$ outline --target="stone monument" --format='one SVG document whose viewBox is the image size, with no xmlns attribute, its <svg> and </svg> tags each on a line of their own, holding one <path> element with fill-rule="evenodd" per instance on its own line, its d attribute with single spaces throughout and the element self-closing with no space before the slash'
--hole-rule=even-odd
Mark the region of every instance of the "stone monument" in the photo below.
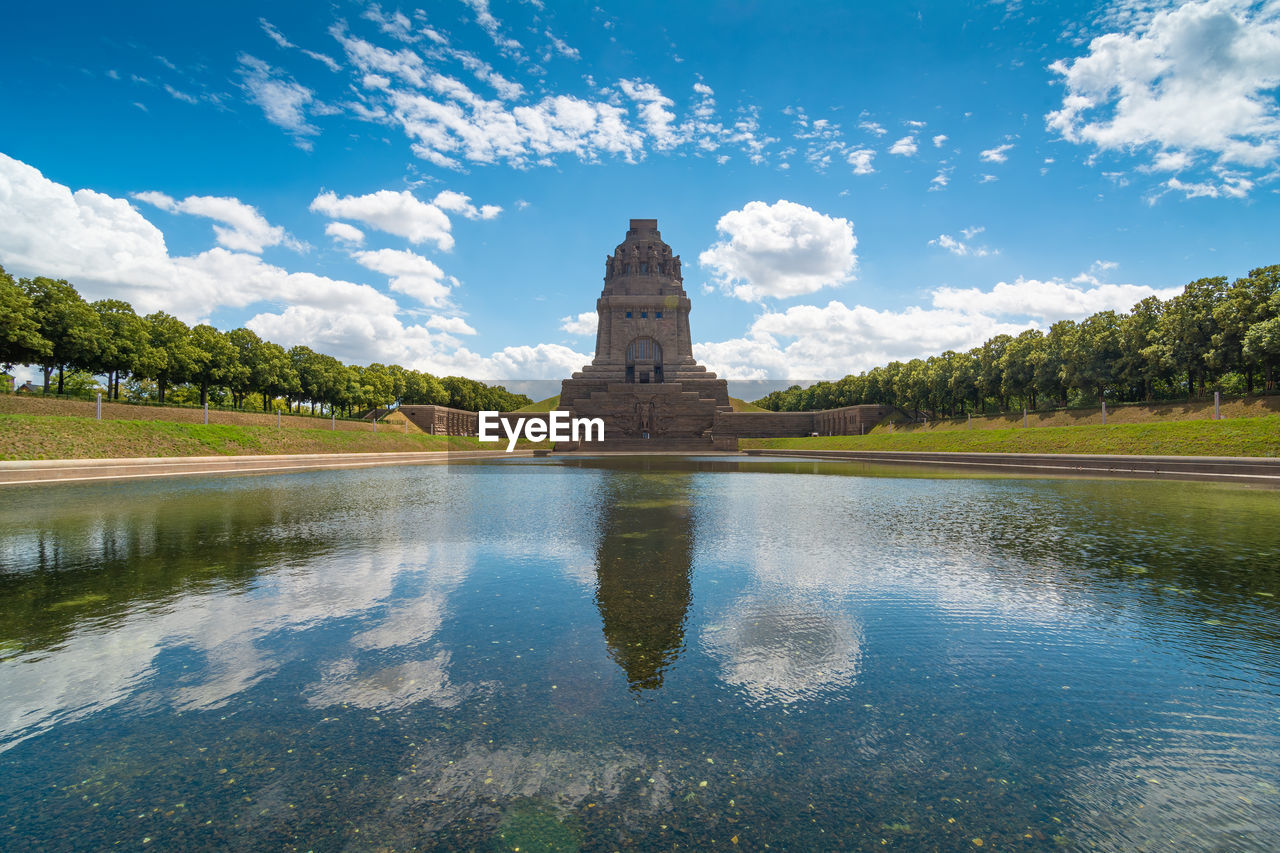
<svg viewBox="0 0 1280 853">
<path fill-rule="evenodd" d="M 662 239 L 655 219 L 632 219 L 625 239 L 605 261 L 604 289 L 597 302 L 598 328 L 593 362 L 563 381 L 559 407 L 576 417 L 603 418 L 605 426 L 605 442 L 556 449 L 688 451 L 736 448 L 736 437 L 718 442 L 711 436 L 717 413 L 731 412 L 726 382 L 697 363 L 692 354 L 689 320 L 690 301 L 682 285 L 681 260 Z"/>
</svg>

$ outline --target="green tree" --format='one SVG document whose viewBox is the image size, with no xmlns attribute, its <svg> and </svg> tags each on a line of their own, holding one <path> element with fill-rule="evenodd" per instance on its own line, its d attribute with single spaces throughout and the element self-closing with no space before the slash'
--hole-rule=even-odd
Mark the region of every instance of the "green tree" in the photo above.
<svg viewBox="0 0 1280 853">
<path fill-rule="evenodd" d="M 1120 331 L 1120 355 L 1115 370 L 1116 379 L 1127 389 L 1127 396 L 1131 399 L 1151 400 L 1154 395 L 1155 384 L 1162 376 L 1160 350 L 1157 337 L 1165 305 L 1158 297 L 1150 296 L 1134 305 L 1130 312 L 1121 318 Z"/>
<path fill-rule="evenodd" d="M 52 344 L 40 334 L 40 325 L 35 306 L 28 293 L 0 266 L 0 365 L 7 372 L 16 365 L 37 363 L 52 353 Z"/>
<path fill-rule="evenodd" d="M 109 398 L 119 399 L 119 385 L 122 376 L 136 370 L 148 345 L 147 324 L 143 318 L 138 317 L 129 303 L 114 299 L 103 299 L 90 304 L 98 316 L 103 331 L 93 367 L 94 371 L 107 375 L 107 392 Z"/>
<path fill-rule="evenodd" d="M 1001 389 L 1006 398 L 1013 396 L 1018 397 L 1029 409 L 1034 410 L 1037 403 L 1036 366 L 1041 350 L 1044 346 L 1044 334 L 1038 330 L 1031 329 L 1023 332 L 1008 342 L 1001 356 Z"/>
<path fill-rule="evenodd" d="M 144 378 L 155 380 L 157 388 L 157 402 L 164 403 L 169 386 L 183 381 L 192 374 L 196 354 L 191 342 L 191 330 L 180 320 L 164 312 L 156 312 L 145 316 L 148 343 L 139 357 L 136 372 Z"/>
<path fill-rule="evenodd" d="M 22 280 L 21 285 L 32 303 L 39 326 L 39 334 L 51 344 L 47 352 L 36 361 L 42 367 L 44 376 L 44 391 L 48 393 L 53 370 L 58 370 L 58 394 L 64 393 L 64 371 L 69 368 L 90 369 L 101 345 L 102 329 L 98 316 L 67 281 L 38 277 Z"/>
<path fill-rule="evenodd" d="M 1211 375 L 1216 376 L 1216 369 L 1209 362 L 1214 336 L 1218 331 L 1213 311 L 1225 297 L 1226 285 L 1225 276 L 1199 279 L 1186 285 L 1182 293 L 1170 300 L 1158 328 L 1159 346 L 1158 352 L 1162 364 L 1185 376 L 1188 396 L 1192 397 L 1198 384 L 1200 395 L 1204 395 L 1207 380 Z"/>
<path fill-rule="evenodd" d="M 202 406 L 208 403 L 210 386 L 224 383 L 234 376 L 238 352 L 227 336 L 211 325 L 201 324 L 191 328 L 190 342 L 192 354 L 187 380 L 200 388 L 199 402 Z"/>
<path fill-rule="evenodd" d="M 1263 372 L 1267 391 L 1275 390 L 1277 368 L 1280 368 L 1280 316 L 1274 316 L 1252 325 L 1246 333 L 1243 345 L 1243 354 L 1249 364 Z M 1280 298 L 1275 298 L 1273 302 L 1280 303 Z"/>
<path fill-rule="evenodd" d="M 1115 383 L 1117 366 L 1121 355 L 1121 321 L 1116 312 L 1108 310 L 1091 315 L 1079 324 L 1064 367 L 1065 377 L 1069 385 L 1084 392 L 1093 391 L 1100 402 L 1104 401 L 1106 388 Z"/>
<path fill-rule="evenodd" d="M 1214 330 L 1209 351 L 1206 357 L 1207 363 L 1218 372 L 1235 371 L 1244 373 L 1246 393 L 1252 393 L 1255 365 L 1253 361 L 1245 357 L 1243 349 L 1245 337 L 1252 326 L 1273 316 L 1270 311 L 1270 301 L 1280 290 L 1280 265 L 1253 269 L 1248 275 L 1233 282 L 1222 298 L 1213 308 Z"/>
</svg>

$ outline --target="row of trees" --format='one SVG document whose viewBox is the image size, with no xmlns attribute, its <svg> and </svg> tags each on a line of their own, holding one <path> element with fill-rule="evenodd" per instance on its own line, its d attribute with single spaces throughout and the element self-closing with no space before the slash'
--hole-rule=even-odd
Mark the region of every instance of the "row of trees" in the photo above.
<svg viewBox="0 0 1280 853">
<path fill-rule="evenodd" d="M 304 346 L 286 348 L 263 339 L 246 327 L 224 332 L 206 324 L 190 326 L 163 311 L 139 317 L 128 303 L 114 298 L 87 303 L 68 281 L 38 277 L 16 281 L 0 267 L 0 361 L 6 371 L 19 364 L 40 365 L 47 394 L 56 373 L 58 393 L 63 393 L 68 372 L 81 371 L 106 377 L 107 398 L 119 399 L 122 380 L 128 380 L 138 395 L 163 403 L 174 387 L 198 389 L 200 403 L 228 400 L 238 409 L 260 397 L 265 412 L 275 399 L 284 399 L 290 409 L 311 405 L 311 412 L 351 412 L 387 406 L 394 402 L 444 405 L 474 411 L 485 409 L 507 411 L 529 404 L 527 397 L 463 377 L 438 377 L 392 364 L 349 365 Z"/>
<path fill-rule="evenodd" d="M 1223 276 L 1190 282 L 1180 294 L 1167 301 L 1149 296 L 1126 313 L 1101 311 L 1081 321 L 1055 322 L 1046 333 L 1032 328 L 1016 336 L 999 335 L 966 352 L 949 351 L 928 358 L 890 364 L 836 381 L 771 393 L 755 404 L 776 411 L 809 411 L 861 404 L 886 404 L 925 411 L 936 417 L 995 410 L 1003 411 L 1046 404 L 1063 407 L 1095 400 L 1140 401 L 1205 395 L 1207 387 L 1251 395 L 1261 378 L 1268 392 L 1275 390 L 1280 369 L 1280 266 L 1268 266 L 1230 283 Z"/>
</svg>

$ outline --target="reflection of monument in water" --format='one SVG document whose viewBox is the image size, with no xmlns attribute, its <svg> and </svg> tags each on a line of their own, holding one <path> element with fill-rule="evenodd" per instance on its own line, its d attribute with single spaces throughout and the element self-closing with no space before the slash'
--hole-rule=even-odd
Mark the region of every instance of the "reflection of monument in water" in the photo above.
<svg viewBox="0 0 1280 853">
<path fill-rule="evenodd" d="M 611 476 L 606 492 L 597 553 L 597 602 L 610 655 L 622 667 L 633 690 L 661 687 L 664 670 L 674 662 L 684 646 L 684 625 L 690 601 L 693 538 L 687 476 L 675 474 L 640 474 Z"/>
<path fill-rule="evenodd" d="M 597 302 L 598 325 L 595 354 L 592 363 L 563 382 L 559 408 L 571 411 L 575 417 L 603 418 L 606 438 L 604 446 L 595 443 L 591 449 L 652 449 L 709 450 L 719 446 L 711 436 L 717 413 L 731 412 L 726 382 L 697 363 L 693 356 L 689 323 L 690 301 L 683 287 L 680 257 L 663 241 L 655 219 L 632 219 L 624 240 L 606 260 L 603 292 Z M 729 438 L 719 442 L 723 448 L 736 450 L 736 440 Z"/>
</svg>

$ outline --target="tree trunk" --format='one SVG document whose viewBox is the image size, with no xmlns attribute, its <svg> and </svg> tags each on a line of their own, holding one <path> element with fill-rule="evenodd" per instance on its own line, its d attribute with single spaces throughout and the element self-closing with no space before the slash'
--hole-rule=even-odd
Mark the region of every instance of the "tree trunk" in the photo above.
<svg viewBox="0 0 1280 853">
<path fill-rule="evenodd" d="M 48 394 L 50 389 L 51 379 L 53 368 L 50 366 L 42 366 L 43 378 L 43 393 Z"/>
<path fill-rule="evenodd" d="M 263 412 L 269 412 L 268 403 L 268 395 L 266 391 L 262 391 L 263 403 Z"/>
<path fill-rule="evenodd" d="M 58 365 L 58 385 L 57 394 L 62 396 L 64 389 L 64 369 L 63 365 Z"/>
<path fill-rule="evenodd" d="M 208 397 L 208 382 L 201 382 L 201 398 L 200 402 L 202 407 L 207 405 Z"/>
<path fill-rule="evenodd" d="M 163 405 L 164 402 L 167 382 L 162 378 L 157 380 L 158 396 L 158 402 Z"/>
</svg>

